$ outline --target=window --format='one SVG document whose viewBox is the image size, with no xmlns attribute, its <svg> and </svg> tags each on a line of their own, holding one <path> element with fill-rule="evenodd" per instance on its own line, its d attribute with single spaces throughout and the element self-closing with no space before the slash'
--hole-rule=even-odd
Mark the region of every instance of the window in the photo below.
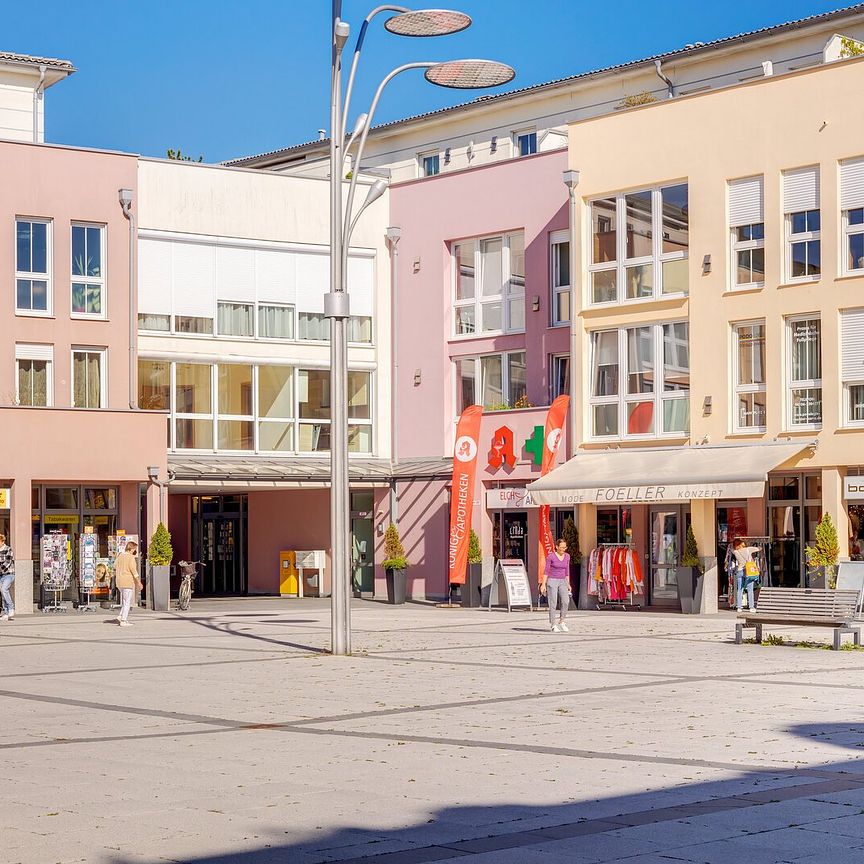
<svg viewBox="0 0 864 864">
<path fill-rule="evenodd" d="M 569 232 L 563 231 L 552 234 L 550 238 L 551 250 L 551 263 L 550 261 L 552 324 L 557 325 L 568 323 L 571 317 L 570 302 L 570 253 Z"/>
<path fill-rule="evenodd" d="M 72 387 L 73 407 L 80 408 L 100 408 L 105 407 L 105 349 L 88 348 L 72 350 L 72 372 L 73 382 Z"/>
<path fill-rule="evenodd" d="M 294 308 L 290 306 L 285 306 L 269 304 L 258 304 L 258 337 L 264 339 L 294 339 Z"/>
<path fill-rule="evenodd" d="M 248 364 L 219 364 L 217 368 L 218 396 L 217 450 L 254 450 L 254 434 L 252 366 Z"/>
<path fill-rule="evenodd" d="M 742 323 L 733 326 L 734 397 L 733 395 L 734 413 L 733 429 L 737 432 L 755 432 L 764 431 L 766 427 L 765 328 L 764 323 Z"/>
<path fill-rule="evenodd" d="M 171 326 L 171 316 L 166 314 L 138 313 L 138 331 L 161 332 L 170 332 Z"/>
<path fill-rule="evenodd" d="M 105 306 L 104 251 L 104 226 L 73 224 L 71 230 L 71 288 L 72 292 L 71 309 L 73 315 L 93 317 L 104 317 L 106 313 Z"/>
<path fill-rule="evenodd" d="M 323 313 L 315 313 L 299 312 L 298 337 L 301 340 L 329 341 L 330 329 L 330 323 Z"/>
<path fill-rule="evenodd" d="M 821 323 L 817 317 L 787 319 L 788 393 L 789 422 L 791 427 L 805 427 L 812 428 L 820 426 L 822 422 Z"/>
<path fill-rule="evenodd" d="M 217 327 L 218 335 L 242 337 L 254 337 L 254 305 L 250 303 L 219 301 L 217 305 Z"/>
<path fill-rule="evenodd" d="M 653 437 L 669 435 L 681 436 L 689 432 L 690 379 L 689 362 L 689 328 L 686 322 L 670 323 L 593 332 L 591 340 L 591 392 L 590 403 L 592 436 L 596 438 L 613 437 Z"/>
<path fill-rule="evenodd" d="M 813 167 L 785 172 L 783 176 L 786 243 L 786 281 L 811 281 L 819 278 L 821 271 L 821 255 L 819 193 L 819 167 Z"/>
<path fill-rule="evenodd" d="M 590 202 L 592 254 L 589 264 L 589 303 L 595 304 L 654 299 L 669 295 L 687 294 L 689 290 L 689 201 L 687 183 L 622 194 Z"/>
<path fill-rule="evenodd" d="M 298 450 L 304 452 L 330 451 L 330 375 L 328 371 L 300 369 L 298 375 L 298 404 L 300 423 L 298 428 L 299 436 Z"/>
<path fill-rule="evenodd" d="M 843 426 L 864 426 L 864 309 L 860 308 L 841 312 L 841 337 L 842 341 L 841 368 L 844 407 L 843 412 Z"/>
<path fill-rule="evenodd" d="M 260 366 L 258 370 L 258 422 L 259 450 L 270 452 L 290 452 L 294 450 L 294 371 L 291 367 L 275 366 Z"/>
<path fill-rule="evenodd" d="M 51 223 L 47 220 L 38 220 L 16 219 L 16 312 L 50 314 L 50 229 Z"/>
<path fill-rule="evenodd" d="M 15 348 L 16 366 L 16 401 L 18 405 L 40 407 L 45 407 L 53 405 L 53 345 L 38 345 L 16 344 Z"/>
<path fill-rule="evenodd" d="M 517 156 L 522 157 L 537 153 L 537 134 L 536 130 L 526 130 L 515 133 L 515 148 Z"/>
<path fill-rule="evenodd" d="M 348 418 L 349 422 L 348 437 L 348 446 L 349 452 L 372 453 L 372 425 L 371 376 L 369 372 L 348 372 Z"/>
<path fill-rule="evenodd" d="M 175 449 L 213 449 L 213 430 L 212 367 L 206 364 L 184 363 L 176 363 L 174 389 Z"/>
<path fill-rule="evenodd" d="M 553 400 L 561 395 L 570 395 L 570 355 L 564 355 L 552 355 L 551 360 L 551 399 Z"/>
<path fill-rule="evenodd" d="M 174 320 L 175 324 L 175 332 L 180 334 L 213 335 L 213 318 L 189 316 L 175 316 Z"/>
<path fill-rule="evenodd" d="M 421 171 L 421 176 L 426 177 L 437 175 L 440 173 L 440 156 L 438 152 L 421 154 L 419 158 Z"/>
<path fill-rule="evenodd" d="M 138 360 L 138 407 L 143 410 L 170 410 L 170 363 L 166 361 L 143 359 Z"/>
<path fill-rule="evenodd" d="M 349 342 L 358 343 L 372 343 L 372 318 L 369 316 L 351 316 L 348 321 L 347 328 L 347 337 Z"/>
<path fill-rule="evenodd" d="M 521 232 L 508 235 L 460 242 L 453 245 L 454 319 L 454 335 L 459 336 L 495 332 L 523 332 L 525 327 L 525 267 L 524 236 Z"/>
<path fill-rule="evenodd" d="M 729 197 L 733 279 L 732 288 L 758 288 L 764 285 L 765 262 L 764 239 L 764 179 L 760 176 L 733 181 L 729 182 Z"/>
<path fill-rule="evenodd" d="M 525 351 L 460 358 L 455 363 L 457 383 L 457 410 L 460 414 L 467 406 L 480 403 L 486 411 L 528 407 L 526 381 Z"/>
<path fill-rule="evenodd" d="M 848 274 L 864 271 L 864 157 L 841 163 L 841 203 L 844 240 L 843 261 L 843 272 Z"/>
</svg>

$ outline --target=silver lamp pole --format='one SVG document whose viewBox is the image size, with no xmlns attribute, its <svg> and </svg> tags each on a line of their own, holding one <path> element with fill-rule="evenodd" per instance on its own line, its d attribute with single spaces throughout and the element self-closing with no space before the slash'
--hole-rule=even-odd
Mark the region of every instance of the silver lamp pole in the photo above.
<svg viewBox="0 0 864 864">
<path fill-rule="evenodd" d="M 346 147 L 345 133 L 355 75 L 369 23 L 380 12 L 395 12 L 383 25 L 389 32 L 400 36 L 427 37 L 456 33 L 469 27 L 472 19 L 464 13 L 448 10 L 410 10 L 403 6 L 378 5 L 364 20 L 356 44 L 343 106 L 341 76 L 342 54 L 350 32 L 348 24 L 342 20 L 342 0 L 332 0 L 332 39 L 330 120 L 331 288 L 324 298 L 324 313 L 330 320 L 331 414 L 330 437 L 331 465 L 331 649 L 334 656 L 351 653 L 350 603 L 351 589 L 349 543 L 350 524 L 348 436 L 348 394 L 347 327 L 350 311 L 346 280 L 348 253 L 352 233 L 362 212 L 387 191 L 387 181 L 380 179 L 373 183 L 362 206 L 353 214 L 353 202 L 367 136 L 383 89 L 395 76 L 408 69 L 425 68 L 425 79 L 439 86 L 464 89 L 495 87 L 507 83 L 515 77 L 514 69 L 504 64 L 483 60 L 411 63 L 399 67 L 386 76 L 377 90 L 368 114 L 360 116 Z M 342 208 L 342 190 L 347 154 L 356 142 L 357 146 L 344 215 Z"/>
</svg>

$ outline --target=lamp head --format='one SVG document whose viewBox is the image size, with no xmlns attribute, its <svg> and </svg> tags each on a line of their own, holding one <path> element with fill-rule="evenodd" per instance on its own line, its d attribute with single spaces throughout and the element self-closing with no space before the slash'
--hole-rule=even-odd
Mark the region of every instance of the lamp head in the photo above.
<svg viewBox="0 0 864 864">
<path fill-rule="evenodd" d="M 359 135 L 362 131 L 366 124 L 368 120 L 368 113 L 361 113 L 356 120 L 351 137 L 353 138 Z"/>
<path fill-rule="evenodd" d="M 368 191 L 364 205 L 364 209 L 380 198 L 385 193 L 389 187 L 389 180 L 382 178 L 378 178 L 373 182 Z"/>
<path fill-rule="evenodd" d="M 384 25 L 386 30 L 396 35 L 412 37 L 427 37 L 447 35 L 463 31 L 471 25 L 472 21 L 470 16 L 459 11 L 436 9 L 425 9 L 403 12 L 388 19 Z"/>
<path fill-rule="evenodd" d="M 480 59 L 465 59 L 441 62 L 431 65 L 424 74 L 427 81 L 438 86 L 459 89 L 477 89 L 495 87 L 508 83 L 514 79 L 516 74 L 514 69 L 508 65 L 500 62 Z"/>
</svg>

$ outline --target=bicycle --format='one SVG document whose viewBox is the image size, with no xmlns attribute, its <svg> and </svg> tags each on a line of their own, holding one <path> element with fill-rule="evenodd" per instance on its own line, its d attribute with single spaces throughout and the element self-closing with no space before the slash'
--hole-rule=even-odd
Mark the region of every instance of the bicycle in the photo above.
<svg viewBox="0 0 864 864">
<path fill-rule="evenodd" d="M 179 561 L 178 565 L 181 575 L 181 582 L 178 593 L 178 608 L 182 611 L 187 611 L 190 605 L 193 591 L 193 581 L 197 574 L 197 565 L 203 566 L 203 562 L 195 562 Z"/>
</svg>

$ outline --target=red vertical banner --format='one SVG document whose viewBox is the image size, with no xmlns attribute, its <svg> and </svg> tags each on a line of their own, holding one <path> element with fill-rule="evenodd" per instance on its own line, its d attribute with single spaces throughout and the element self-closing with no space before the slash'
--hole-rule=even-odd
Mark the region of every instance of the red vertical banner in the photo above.
<svg viewBox="0 0 864 864">
<path fill-rule="evenodd" d="M 452 484 L 448 554 L 450 584 L 464 584 L 466 579 L 468 549 L 473 507 L 473 491 L 479 447 L 479 437 L 482 412 L 482 406 L 474 405 L 464 409 L 457 425 L 456 440 L 454 450 Z"/>
<path fill-rule="evenodd" d="M 548 411 L 544 431 L 544 441 L 541 468 L 541 476 L 546 475 L 554 466 L 558 450 L 563 440 L 563 431 L 569 403 L 569 396 L 561 395 L 554 400 Z M 539 516 L 538 573 L 538 582 L 543 572 L 546 559 L 554 549 L 555 543 L 550 524 L 550 505 L 541 505 Z"/>
</svg>

